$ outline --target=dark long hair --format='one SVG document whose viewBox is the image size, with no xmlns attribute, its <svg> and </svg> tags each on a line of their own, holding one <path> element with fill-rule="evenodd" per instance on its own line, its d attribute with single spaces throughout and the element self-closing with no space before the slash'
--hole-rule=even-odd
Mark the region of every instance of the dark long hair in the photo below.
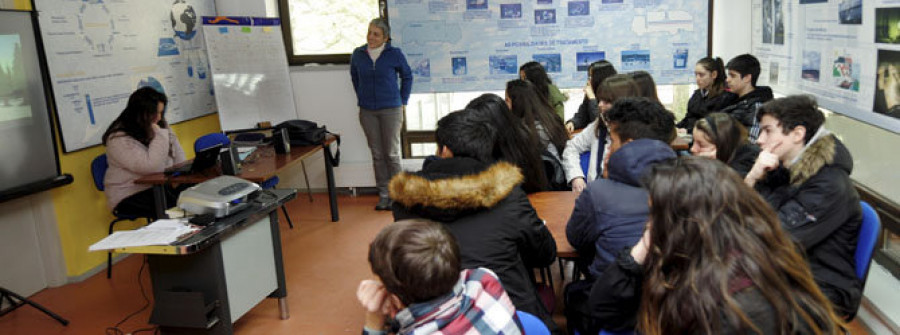
<svg viewBox="0 0 900 335">
<path fill-rule="evenodd" d="M 509 162 L 519 167 L 524 176 L 523 188 L 528 193 L 550 189 L 540 156 L 544 148 L 540 147 L 538 138 L 530 135 L 530 131 L 520 119 L 509 110 L 504 99 L 495 94 L 484 94 L 467 103 L 466 108 L 477 115 L 485 121 L 490 123 L 497 129 L 497 138 L 493 150 L 493 159 Z"/>
<path fill-rule="evenodd" d="M 716 77 L 708 89 L 707 99 L 715 97 L 724 92 L 726 72 L 723 60 L 718 57 L 713 58 L 709 57 L 704 57 L 697 62 L 697 64 L 703 67 L 707 71 L 711 73 L 716 72 Z"/>
<path fill-rule="evenodd" d="M 725 163 L 730 163 L 738 149 L 744 145 L 749 144 L 748 133 L 747 128 L 733 117 L 727 114 L 718 113 L 711 113 L 695 123 L 695 129 L 701 130 L 710 140 L 710 142 L 716 146 L 716 158 Z"/>
<path fill-rule="evenodd" d="M 644 97 L 661 104 L 661 103 L 658 97 L 656 84 L 652 77 L 648 72 L 639 70 L 630 73 L 630 74 L 640 89 L 640 96 Z"/>
<path fill-rule="evenodd" d="M 590 76 L 590 82 L 592 90 L 596 93 L 601 83 L 607 78 L 613 75 L 617 74 L 617 72 L 613 65 L 609 61 L 605 60 L 601 60 L 592 63 L 589 65 L 588 72 Z"/>
<path fill-rule="evenodd" d="M 640 96 L 640 89 L 630 75 L 626 74 L 617 74 L 611 76 L 604 80 L 598 88 L 596 94 L 598 102 L 603 101 L 607 102 L 611 104 L 624 97 L 636 97 Z M 595 122 L 597 122 L 595 137 L 600 138 L 601 130 L 607 128 L 604 119 L 603 112 L 601 111 L 600 115 Z"/>
<path fill-rule="evenodd" d="M 776 328 L 780 334 L 810 333 L 821 334 L 838 334 L 843 323 L 815 282 L 808 264 L 785 231 L 772 208 L 732 170 L 718 160 L 686 156 L 651 167 L 644 181 L 651 203 L 649 222 L 650 236 L 649 251 L 644 264 L 645 278 L 643 284 L 638 322 L 638 330 L 645 335 L 694 333 L 717 334 L 728 325 L 748 333 L 763 333 L 759 326 L 752 324 L 747 314 L 742 311 L 730 288 L 748 283 L 759 292 L 771 306 L 775 321 L 767 325 Z"/>
<path fill-rule="evenodd" d="M 162 103 L 167 106 L 167 99 L 165 95 L 150 87 L 142 87 L 133 92 L 130 97 L 125 108 L 117 118 L 112 122 L 103 135 L 102 139 L 104 146 L 112 134 L 120 131 L 146 145 L 152 141 L 154 134 L 151 124 L 158 110 L 158 104 Z M 162 128 L 167 128 L 167 123 L 164 114 L 158 124 Z"/>
<path fill-rule="evenodd" d="M 529 129 L 535 138 L 539 138 L 540 134 L 537 128 L 538 123 L 543 129 L 553 146 L 557 148 L 557 153 L 561 154 L 568 140 L 568 136 L 563 124 L 562 120 L 555 112 L 547 100 L 543 98 L 536 92 L 537 87 L 529 81 L 518 79 L 507 82 L 506 93 L 512 102 L 512 114 L 520 118 Z"/>
<path fill-rule="evenodd" d="M 531 61 L 522 65 L 519 70 L 525 74 L 525 78 L 533 84 L 536 88 L 536 92 L 549 102 L 549 86 L 552 82 L 544 67 L 539 62 Z"/>
</svg>

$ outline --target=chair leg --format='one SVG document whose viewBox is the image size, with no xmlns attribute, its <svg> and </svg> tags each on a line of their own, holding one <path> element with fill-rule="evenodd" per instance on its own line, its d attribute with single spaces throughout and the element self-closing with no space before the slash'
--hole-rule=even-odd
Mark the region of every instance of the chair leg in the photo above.
<svg viewBox="0 0 900 335">
<path fill-rule="evenodd" d="M 313 202 L 313 198 L 311 192 L 308 175 L 305 167 L 305 163 L 301 159 L 301 165 L 304 176 L 309 202 Z"/>
<path fill-rule="evenodd" d="M 288 213 L 285 205 L 282 205 L 281 207 L 283 211 L 285 217 L 289 225 L 290 229 L 293 229 L 294 227 L 291 219 Z"/>
<path fill-rule="evenodd" d="M 108 251 L 107 264 L 107 278 L 109 279 L 111 278 L 112 256 L 112 251 Z M 114 227 L 117 222 L 121 221 L 121 219 L 114 219 L 110 224 L 108 229 L 108 233 L 110 236 L 113 232 Z"/>
</svg>

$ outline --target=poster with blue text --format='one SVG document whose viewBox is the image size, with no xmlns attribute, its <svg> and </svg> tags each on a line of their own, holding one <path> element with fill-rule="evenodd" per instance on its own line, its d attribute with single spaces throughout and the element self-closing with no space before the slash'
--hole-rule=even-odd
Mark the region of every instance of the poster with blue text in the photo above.
<svg viewBox="0 0 900 335">
<path fill-rule="evenodd" d="M 661 84 L 685 84 L 693 82 L 693 63 L 707 55 L 709 1 L 705 0 L 388 0 L 393 45 L 403 50 L 414 73 L 413 91 L 418 93 L 439 92 L 503 90 L 507 81 L 518 78 L 518 68 L 527 62 L 537 61 L 545 67 L 554 83 L 563 88 L 583 87 L 587 78 L 586 69 L 591 62 L 606 59 L 621 71 L 647 71 Z"/>
<path fill-rule="evenodd" d="M 68 152 L 100 144 L 102 135 L 108 126 L 123 110 L 131 93 L 139 87 L 150 86 L 167 95 L 168 101 L 165 112 L 166 120 L 171 124 L 213 113 L 216 109 L 207 56 L 198 20 L 201 15 L 215 15 L 214 0 L 35 0 L 50 76 L 64 149 Z"/>
</svg>

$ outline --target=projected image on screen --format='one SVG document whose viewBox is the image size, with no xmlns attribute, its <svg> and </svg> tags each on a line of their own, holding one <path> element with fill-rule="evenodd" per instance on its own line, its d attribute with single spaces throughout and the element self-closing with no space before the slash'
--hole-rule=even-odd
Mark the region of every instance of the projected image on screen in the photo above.
<svg viewBox="0 0 900 335">
<path fill-rule="evenodd" d="M 22 49 L 19 35 L 0 35 L 0 122 L 26 118 L 31 116 L 31 109 L 27 87 L 28 83 L 22 53 Z"/>
</svg>

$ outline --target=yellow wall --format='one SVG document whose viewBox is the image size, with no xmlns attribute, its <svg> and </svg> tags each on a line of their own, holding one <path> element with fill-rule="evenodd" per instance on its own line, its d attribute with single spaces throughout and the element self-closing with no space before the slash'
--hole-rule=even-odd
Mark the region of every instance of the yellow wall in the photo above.
<svg viewBox="0 0 900 335">
<path fill-rule="evenodd" d="M 26 10 L 30 10 L 32 9 L 31 4 L 31 0 L 14 0 L 13 4 L 13 8 L 15 9 Z"/>
<path fill-rule="evenodd" d="M 107 208 L 105 195 L 94 187 L 90 167 L 91 161 L 97 156 L 105 152 L 105 148 L 101 145 L 66 154 L 59 152 L 61 172 L 71 174 L 74 178 L 74 183 L 52 190 L 52 197 L 68 276 L 73 277 L 81 275 L 106 261 L 106 252 L 89 252 L 88 247 L 108 234 L 108 224 L 114 218 Z M 193 156 L 193 143 L 196 138 L 208 133 L 220 131 L 218 114 L 212 114 L 172 126 L 189 159 Z M 126 221 L 116 224 L 117 229 L 129 229 L 144 224 L 143 220 L 138 224 Z"/>
</svg>

